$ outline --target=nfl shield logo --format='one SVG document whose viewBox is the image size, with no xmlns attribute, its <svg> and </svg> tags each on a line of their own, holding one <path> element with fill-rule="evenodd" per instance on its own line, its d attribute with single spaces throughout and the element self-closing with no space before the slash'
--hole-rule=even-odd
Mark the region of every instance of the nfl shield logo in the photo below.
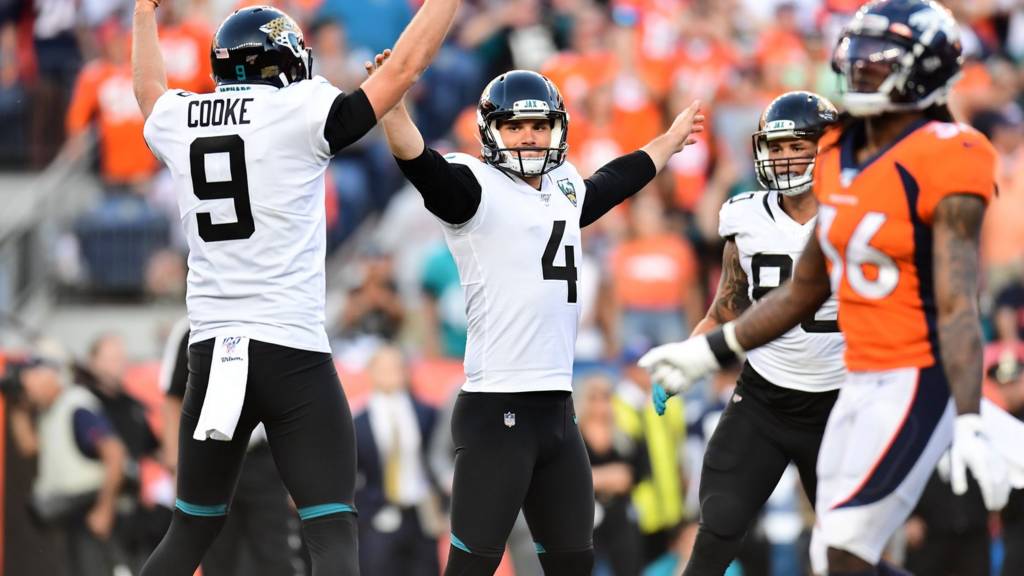
<svg viewBox="0 0 1024 576">
<path fill-rule="evenodd" d="M 514 426 L 516 422 L 515 419 L 515 414 L 512 412 L 504 412 L 504 422 L 505 426 L 510 428 Z"/>
</svg>

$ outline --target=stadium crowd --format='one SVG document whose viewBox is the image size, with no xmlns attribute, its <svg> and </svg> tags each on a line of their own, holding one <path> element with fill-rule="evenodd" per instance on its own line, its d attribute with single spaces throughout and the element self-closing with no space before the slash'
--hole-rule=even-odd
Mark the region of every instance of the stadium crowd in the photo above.
<svg viewBox="0 0 1024 576">
<path fill-rule="evenodd" d="M 718 208 L 736 193 L 757 188 L 749 139 L 767 102 L 785 91 L 807 89 L 834 98 L 839 87 L 829 61 L 837 31 L 863 1 L 853 0 L 466 0 L 445 47 L 410 95 L 413 112 L 425 137 L 435 148 L 477 154 L 476 102 L 486 80 L 513 67 L 539 70 L 559 86 L 569 105 L 569 156 L 583 176 L 653 138 L 690 100 L 701 99 L 709 129 L 637 197 L 585 231 L 574 398 L 595 476 L 597 575 L 679 575 L 695 532 L 696 491 L 703 447 L 735 381 L 735 371 L 696 387 L 659 419 L 650 406 L 650 379 L 634 362 L 651 346 L 683 339 L 701 318 L 717 283 L 722 242 L 717 233 Z M 446 547 L 445 508 L 451 488 L 453 451 L 448 422 L 465 350 L 466 320 L 458 272 L 437 224 L 402 177 L 379 132 L 334 157 L 328 175 L 328 248 L 353 254 L 343 286 L 334 286 L 333 349 L 359 433 L 360 549 L 364 575 L 436 574 Z M 68 231 L 80 262 L 59 280 L 89 294 L 126 293 L 173 301 L 183 298 L 185 262 L 175 191 L 143 140 L 143 121 L 130 86 L 130 0 L 0 0 L 0 167 L 42 170 L 65 145 L 88 153 L 104 194 Z M 76 465 L 39 461 L 39 476 L 22 485 L 26 513 L 8 512 L 4 558 L 54 574 L 133 574 L 162 535 L 173 504 L 173 471 L 155 357 L 126 359 L 122 339 L 150 335 L 104 334 L 93 343 L 89 357 L 73 364 L 46 345 L 4 385 L 10 435 L 20 458 L 31 458 L 51 435 L 74 434 L 65 458 L 103 463 L 101 496 L 86 503 L 61 501 L 59 475 Z M 1024 420 L 1024 147 L 1024 5 L 1014 0 L 948 0 L 963 28 L 966 65 L 951 102 L 956 117 L 986 134 L 1000 154 L 998 196 L 988 210 L 982 241 L 987 394 Z M 1017 491 L 1001 517 L 989 517 L 976 490 L 955 498 L 938 473 L 889 555 L 918 574 L 1024 574 L 1024 495 Z M 417 7 L 415 0 L 284 0 L 273 3 L 298 19 L 314 52 L 314 71 L 349 92 L 364 79 L 362 63 L 393 43 Z M 806 545 L 813 516 L 794 477 L 785 476 L 730 575 L 806 574 Z M 166 0 L 160 5 L 160 38 L 171 86 L 199 92 L 212 90 L 208 52 L 213 28 L 232 9 L 257 2 L 229 0 Z M 530 534 L 521 520 L 510 539 L 505 574 L 539 574 Z M 206 565 L 206 574 L 268 574 L 260 540 L 251 540 L 238 571 Z M 88 391 L 92 409 L 56 415 L 60 396 Z M 294 575 L 306 572 L 297 537 L 281 551 Z M 395 395 L 411 394 L 414 411 L 391 411 Z M 956 572 L 956 558 L 988 570 Z M 285 500 L 279 483 L 255 488 Z M 32 523 L 32 539 L 15 522 Z"/>
</svg>

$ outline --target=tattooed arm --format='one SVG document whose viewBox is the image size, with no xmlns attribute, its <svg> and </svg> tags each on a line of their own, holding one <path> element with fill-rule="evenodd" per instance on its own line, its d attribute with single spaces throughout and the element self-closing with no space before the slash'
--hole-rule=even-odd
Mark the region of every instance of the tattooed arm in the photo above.
<svg viewBox="0 0 1024 576">
<path fill-rule="evenodd" d="M 742 314 L 751 304 L 748 295 L 748 280 L 745 273 L 740 264 L 739 252 L 734 239 L 729 237 L 726 241 L 723 251 L 722 262 L 722 271 L 715 298 L 705 316 L 694 329 L 691 336 L 705 333 L 726 322 L 733 320 Z"/>
<path fill-rule="evenodd" d="M 738 343 L 746 351 L 763 345 L 779 337 L 815 313 L 828 299 L 831 294 L 831 287 L 824 257 L 816 235 L 812 235 L 795 266 L 792 279 L 770 293 L 759 301 L 758 306 L 752 308 L 735 322 L 735 336 Z"/>
<path fill-rule="evenodd" d="M 959 413 L 977 413 L 979 409 L 982 379 L 982 342 L 978 308 L 979 236 L 985 208 L 984 202 L 975 195 L 958 194 L 946 197 L 936 207 L 933 223 L 933 257 L 935 293 L 938 319 L 938 332 L 941 360 Z"/>
</svg>

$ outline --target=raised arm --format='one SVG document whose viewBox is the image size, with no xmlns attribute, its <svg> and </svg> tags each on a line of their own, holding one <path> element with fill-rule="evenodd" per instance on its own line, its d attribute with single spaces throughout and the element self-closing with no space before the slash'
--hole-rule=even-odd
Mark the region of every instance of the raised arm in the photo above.
<svg viewBox="0 0 1024 576">
<path fill-rule="evenodd" d="M 666 132 L 654 139 L 638 151 L 618 158 L 601 167 L 585 181 L 587 189 L 581 213 L 580 226 L 584 227 L 594 222 L 621 202 L 637 193 L 649 183 L 666 164 L 671 156 L 680 151 L 687 145 L 695 143 L 692 134 L 703 131 L 703 115 L 699 114 L 700 102 L 696 101 L 679 114 Z"/>
<path fill-rule="evenodd" d="M 404 103 L 400 102 L 380 119 L 390 151 L 394 155 L 403 174 L 421 194 L 426 208 L 437 217 L 454 226 L 466 223 L 474 216 L 481 201 L 482 191 L 478 182 L 467 166 L 449 164 L 438 152 L 426 147 L 423 137 L 413 121 Z M 395 57 L 392 51 L 386 50 L 376 56 L 374 62 L 367 62 L 365 68 L 372 79 L 385 71 L 388 63 Z"/>
<path fill-rule="evenodd" d="M 361 86 L 375 112 L 379 120 L 400 101 L 406 92 L 416 81 L 433 59 L 442 44 L 461 0 L 426 0 L 399 38 L 394 47 L 393 53 L 375 74 L 371 75 Z"/>
<path fill-rule="evenodd" d="M 132 63 L 133 89 L 144 118 L 148 118 L 158 98 L 167 91 L 167 79 L 162 54 L 159 47 L 155 11 L 161 0 L 136 0 L 133 19 L 132 50 Z"/>
<path fill-rule="evenodd" d="M 718 287 L 713 301 L 705 316 L 694 329 L 692 335 L 704 334 L 719 326 L 735 319 L 741 315 L 751 304 L 748 291 L 749 285 L 746 275 L 741 266 L 738 248 L 733 238 L 728 238 L 723 249 L 722 262 L 722 270 Z"/>
</svg>

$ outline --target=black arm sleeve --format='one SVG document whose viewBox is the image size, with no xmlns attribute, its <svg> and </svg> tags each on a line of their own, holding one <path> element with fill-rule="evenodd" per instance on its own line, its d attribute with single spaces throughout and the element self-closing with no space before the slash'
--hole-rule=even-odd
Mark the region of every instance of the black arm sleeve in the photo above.
<svg viewBox="0 0 1024 576">
<path fill-rule="evenodd" d="M 426 147 L 424 152 L 414 159 L 410 160 L 396 159 L 399 167 L 405 176 L 422 195 L 425 207 L 434 215 L 452 225 L 459 225 L 467 222 L 474 216 L 481 200 L 481 187 L 470 169 L 463 165 L 448 163 L 438 152 Z"/>
<path fill-rule="evenodd" d="M 324 136 L 329 144 L 332 155 L 362 138 L 377 122 L 376 115 L 366 95 L 360 88 L 350 94 L 341 94 L 334 101 L 330 109 L 324 128 Z"/>
<path fill-rule="evenodd" d="M 585 227 L 597 220 L 615 206 L 638 192 L 656 176 L 657 170 L 651 158 L 644 151 L 637 151 L 610 161 L 585 180 L 586 194 L 581 213 L 580 226 Z"/>
</svg>

